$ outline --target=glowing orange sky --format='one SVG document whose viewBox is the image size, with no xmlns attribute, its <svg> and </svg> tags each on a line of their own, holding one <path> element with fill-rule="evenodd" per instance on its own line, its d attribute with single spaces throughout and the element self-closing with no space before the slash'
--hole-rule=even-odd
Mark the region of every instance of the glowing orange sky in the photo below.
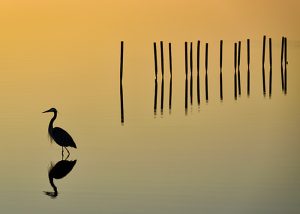
<svg viewBox="0 0 300 214">
<path fill-rule="evenodd" d="M 110 1 L 97 1 L 95 0 L 77 1 L 64 0 L 43 2 L 35 0 L 27 1 L 2 1 L 0 9 L 0 15 L 1 33 L 0 38 L 5 39 L 36 39 L 41 37 L 62 38 L 78 37 L 88 38 L 92 37 L 113 38 L 117 39 L 124 37 L 128 38 L 137 36 L 144 33 L 150 38 L 163 37 L 171 38 L 174 37 L 184 38 L 195 35 L 201 35 L 205 37 L 233 37 L 260 36 L 263 34 L 269 34 L 275 36 L 285 35 L 292 39 L 296 39 L 300 38 L 300 31 L 298 25 L 300 18 L 300 2 L 296 0 L 278 1 L 267 0 L 263 1 L 256 0 L 252 1 L 224 0 L 226 1 L 217 0 L 205 1 L 194 0 L 180 1 L 173 1 L 169 0 L 161 1 L 156 0 L 148 1 L 131 0 L 125 1 L 118 0 Z"/>
</svg>

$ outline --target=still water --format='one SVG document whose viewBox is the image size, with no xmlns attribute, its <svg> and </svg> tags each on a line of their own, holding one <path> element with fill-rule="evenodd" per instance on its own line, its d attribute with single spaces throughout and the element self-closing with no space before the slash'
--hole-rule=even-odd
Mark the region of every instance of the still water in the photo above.
<svg viewBox="0 0 300 214">
<path fill-rule="evenodd" d="M 169 110 L 169 74 L 167 41 L 165 45 L 164 107 L 161 111 L 161 90 L 160 57 L 158 64 L 157 111 L 154 113 L 155 84 L 154 71 L 153 42 L 125 42 L 124 51 L 123 97 L 124 105 L 124 123 L 121 123 L 119 75 L 120 41 L 115 41 L 101 53 L 96 47 L 81 53 L 69 49 L 53 55 L 42 51 L 24 56 L 3 55 L 1 61 L 0 95 L 1 99 L 1 137 L 0 166 L 1 172 L 0 213 L 52 213 L 56 212 L 79 213 L 172 213 L 300 213 L 300 179 L 299 138 L 300 117 L 299 72 L 300 41 L 288 40 L 288 91 L 286 95 L 281 91 L 280 58 L 281 39 L 273 38 L 273 68 L 272 97 L 268 93 L 269 75 L 268 50 L 266 56 L 266 74 L 267 94 L 263 96 L 261 60 L 262 39 L 251 40 L 251 94 L 247 96 L 247 75 L 246 40 L 242 40 L 241 61 L 241 96 L 234 100 L 234 89 L 233 40 L 224 40 L 223 79 L 223 101 L 220 100 L 219 81 L 219 40 L 214 40 L 209 43 L 208 79 L 209 85 L 209 100 L 205 102 L 204 41 L 201 45 L 200 76 L 201 105 L 197 104 L 196 50 L 194 51 L 193 82 L 193 105 L 189 90 L 187 110 L 185 107 L 185 83 L 184 40 L 172 42 L 173 59 L 172 104 Z M 47 130 L 52 114 L 41 114 L 52 107 L 57 107 L 58 117 L 54 124 L 67 130 L 75 140 L 78 149 L 69 149 L 71 153 L 67 160 L 62 160 L 60 147 L 49 141 Z M 57 195 L 49 182 L 48 171 L 60 167 L 60 176 L 52 172 L 57 190 Z M 190 90 L 190 69 L 188 79 Z"/>
</svg>

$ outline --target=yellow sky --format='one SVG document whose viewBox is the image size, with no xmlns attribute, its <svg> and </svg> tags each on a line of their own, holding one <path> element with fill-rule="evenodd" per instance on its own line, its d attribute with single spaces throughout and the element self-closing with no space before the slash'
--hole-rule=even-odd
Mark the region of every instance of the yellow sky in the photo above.
<svg viewBox="0 0 300 214">
<path fill-rule="evenodd" d="M 0 4 L 0 19 L 1 31 L 0 40 L 38 40 L 42 38 L 60 39 L 87 38 L 118 39 L 136 37 L 140 39 L 170 38 L 187 38 L 197 36 L 223 38 L 259 37 L 263 34 L 278 36 L 285 35 L 292 39 L 300 39 L 300 33 L 298 25 L 300 18 L 300 2 L 296 0 L 288 0 L 283 2 L 278 0 L 273 1 L 269 0 L 259 1 L 217 0 L 203 1 L 197 0 L 175 1 L 168 0 L 160 1 L 156 0 L 148 1 L 133 0 L 123 1 L 119 0 L 105 1 L 88 0 L 82 1 L 78 0 L 42 1 L 33 0 L 23 1 L 2 0 Z"/>
</svg>

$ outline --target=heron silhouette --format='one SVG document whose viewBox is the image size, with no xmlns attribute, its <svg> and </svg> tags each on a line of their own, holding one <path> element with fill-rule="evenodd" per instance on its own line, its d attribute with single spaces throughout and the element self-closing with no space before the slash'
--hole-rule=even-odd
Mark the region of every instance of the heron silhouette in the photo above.
<svg viewBox="0 0 300 214">
<path fill-rule="evenodd" d="M 78 148 L 77 147 L 72 137 L 66 131 L 59 127 L 53 127 L 53 124 L 55 120 L 57 117 L 57 110 L 54 108 L 52 108 L 48 110 L 43 112 L 44 113 L 53 112 L 54 114 L 53 118 L 50 121 L 48 129 L 48 134 L 49 132 L 51 143 L 53 139 L 58 145 L 62 147 L 62 154 L 63 156 L 63 151 L 64 147 L 67 151 L 68 153 L 69 156 L 71 154 L 67 148 L 68 147 Z"/>
<path fill-rule="evenodd" d="M 58 191 L 53 179 L 61 179 L 68 175 L 71 172 L 77 161 L 78 160 L 69 161 L 65 159 L 58 162 L 54 165 L 53 166 L 52 162 L 48 172 L 49 181 L 54 191 L 55 192 L 44 191 L 44 193 L 52 198 L 56 198 L 58 194 Z"/>
</svg>

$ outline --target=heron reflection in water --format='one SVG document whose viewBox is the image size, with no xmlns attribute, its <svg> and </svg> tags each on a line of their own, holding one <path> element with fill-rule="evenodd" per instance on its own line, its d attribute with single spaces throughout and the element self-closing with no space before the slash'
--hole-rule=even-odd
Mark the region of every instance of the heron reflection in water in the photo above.
<svg viewBox="0 0 300 214">
<path fill-rule="evenodd" d="M 77 160 L 70 161 L 65 159 L 64 161 L 62 158 L 62 160 L 58 162 L 54 165 L 53 166 L 52 162 L 48 172 L 49 181 L 54 191 L 55 192 L 52 192 L 44 191 L 45 195 L 47 195 L 54 199 L 55 198 L 58 196 L 58 190 L 54 183 L 54 179 L 61 179 L 63 178 L 71 172 L 77 161 Z"/>
<path fill-rule="evenodd" d="M 50 121 L 48 129 L 48 134 L 49 132 L 51 143 L 53 139 L 58 145 L 62 147 L 62 154 L 63 156 L 63 151 L 64 147 L 67 151 L 69 156 L 70 153 L 67 147 L 70 147 L 77 148 L 77 147 L 73 139 L 66 131 L 59 127 L 53 127 L 53 124 L 55 120 L 57 117 L 57 110 L 54 108 L 52 108 L 48 110 L 43 112 L 44 113 L 53 112 L 54 114 L 53 118 Z"/>
</svg>

